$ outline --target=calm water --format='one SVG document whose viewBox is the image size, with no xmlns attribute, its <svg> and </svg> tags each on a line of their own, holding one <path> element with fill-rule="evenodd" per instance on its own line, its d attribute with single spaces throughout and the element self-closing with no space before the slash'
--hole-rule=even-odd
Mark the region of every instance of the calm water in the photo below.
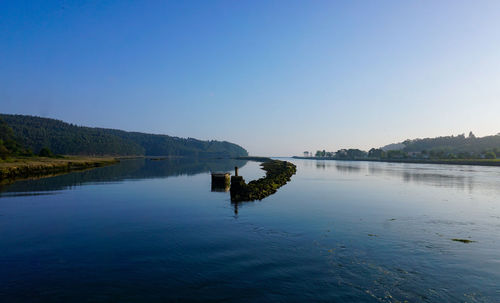
<svg viewBox="0 0 500 303">
<path fill-rule="evenodd" d="M 210 171 L 232 170 L 235 165 L 244 166 L 240 171 L 247 181 L 264 175 L 256 162 L 223 160 L 206 162 L 200 160 L 164 161 L 130 160 L 115 166 L 32 181 L 22 181 L 0 189 L 0 302 L 116 302 L 217 301 L 257 302 L 274 301 L 300 302 L 315 301 L 342 302 L 500 302 L 500 169 L 487 167 L 295 160 L 298 170 L 291 182 L 265 200 L 232 205 L 228 193 L 210 191 Z M 475 241 L 470 243 L 454 242 L 453 237 Z"/>
</svg>

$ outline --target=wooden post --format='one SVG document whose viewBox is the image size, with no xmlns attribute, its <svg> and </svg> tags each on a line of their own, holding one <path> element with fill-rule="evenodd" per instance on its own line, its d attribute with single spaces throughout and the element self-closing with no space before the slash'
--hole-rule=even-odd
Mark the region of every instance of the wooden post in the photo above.
<svg viewBox="0 0 500 303">
<path fill-rule="evenodd" d="M 235 176 L 238 176 L 238 168 L 239 167 L 235 166 Z"/>
</svg>

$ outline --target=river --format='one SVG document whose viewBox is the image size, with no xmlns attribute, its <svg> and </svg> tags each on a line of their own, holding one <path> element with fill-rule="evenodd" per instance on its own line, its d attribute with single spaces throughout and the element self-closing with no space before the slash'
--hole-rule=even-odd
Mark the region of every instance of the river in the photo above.
<svg viewBox="0 0 500 303">
<path fill-rule="evenodd" d="M 494 167 L 284 159 L 297 165 L 297 174 L 275 194 L 261 201 L 232 204 L 228 192 L 211 192 L 210 171 L 231 171 L 236 165 L 247 182 L 264 175 L 257 162 L 236 160 L 201 160 L 185 159 L 153 161 L 145 159 L 124 160 L 117 165 L 36 180 L 21 181 L 0 188 L 0 302 L 163 302 L 168 301 L 309 302 L 500 302 L 500 168 Z"/>
</svg>

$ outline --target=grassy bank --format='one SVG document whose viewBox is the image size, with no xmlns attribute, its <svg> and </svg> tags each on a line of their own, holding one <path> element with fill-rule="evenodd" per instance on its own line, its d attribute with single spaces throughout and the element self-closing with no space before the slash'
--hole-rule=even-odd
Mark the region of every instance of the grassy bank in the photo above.
<svg viewBox="0 0 500 303">
<path fill-rule="evenodd" d="M 0 183 L 9 183 L 18 179 L 35 178 L 57 174 L 65 173 L 77 170 L 81 170 L 109 165 L 119 162 L 117 159 L 110 157 L 95 157 L 73 156 L 65 156 L 54 158 L 44 157 L 21 157 L 11 158 L 1 161 L 0 162 Z"/>
<path fill-rule="evenodd" d="M 361 161 L 378 162 L 401 163 L 431 164 L 440 164 L 463 165 L 467 165 L 490 166 L 500 166 L 500 159 L 372 159 L 368 158 L 352 159 L 341 159 L 322 157 L 300 157 L 296 156 L 292 158 L 299 159 L 324 160 L 350 161 Z"/>
</svg>

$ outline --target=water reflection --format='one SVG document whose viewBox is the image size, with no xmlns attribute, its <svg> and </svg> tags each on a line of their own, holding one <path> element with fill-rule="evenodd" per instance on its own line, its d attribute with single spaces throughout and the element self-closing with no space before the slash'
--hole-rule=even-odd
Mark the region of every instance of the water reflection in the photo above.
<svg viewBox="0 0 500 303">
<path fill-rule="evenodd" d="M 437 186 L 451 187 L 455 187 L 463 189 L 467 188 L 472 191 L 474 184 L 472 178 L 468 178 L 460 175 L 458 176 L 449 175 L 437 173 L 417 173 L 403 172 L 402 175 L 404 181 L 424 184 L 429 184 Z"/>
<path fill-rule="evenodd" d="M 428 185 L 439 187 L 444 187 L 473 190 L 474 186 L 474 177 L 452 170 L 446 170 L 446 167 L 439 166 L 431 167 L 422 167 L 408 166 L 404 165 L 399 167 L 390 165 L 384 166 L 377 166 L 378 163 L 368 163 L 368 170 L 371 175 L 380 175 L 391 176 L 401 178 L 404 182 L 409 183 Z"/>
<path fill-rule="evenodd" d="M 411 164 L 351 161 L 304 160 L 304 161 L 317 162 L 313 164 L 304 164 L 305 167 L 312 166 L 319 170 L 334 170 L 342 174 L 346 174 L 359 175 L 363 174 L 367 176 L 384 176 L 392 178 L 398 178 L 407 183 L 412 183 L 420 185 L 428 185 L 438 187 L 444 187 L 460 189 L 472 192 L 477 186 L 500 192 L 495 181 L 490 178 L 483 179 L 484 172 L 494 172 L 500 178 L 500 170 L 495 167 L 480 167 L 468 166 L 415 164 Z"/>
<path fill-rule="evenodd" d="M 228 184 L 224 184 L 212 183 L 211 186 L 211 191 L 214 192 L 228 192 L 230 189 L 230 185 Z"/>
<path fill-rule="evenodd" d="M 329 168 L 335 166 L 335 163 L 332 163 L 332 161 L 322 160 L 317 160 L 315 164 L 315 167 L 318 169 L 322 169 L 324 170 Z"/>
<path fill-rule="evenodd" d="M 180 158 L 176 159 L 165 159 L 158 161 L 143 158 L 139 159 L 122 160 L 119 164 L 95 169 L 34 180 L 27 180 L 19 181 L 9 185 L 4 185 L 0 186 L 0 196 L 13 196 L 13 193 L 32 193 L 40 194 L 41 192 L 54 191 L 69 189 L 86 184 L 117 182 L 125 180 L 161 178 L 184 175 L 193 175 L 213 171 L 229 171 L 236 166 L 244 166 L 247 162 L 246 160 L 216 159 Z"/>
<path fill-rule="evenodd" d="M 336 168 L 339 172 L 348 173 L 359 173 L 363 170 L 362 169 L 359 165 L 351 164 L 350 165 L 340 164 L 337 163 L 335 166 Z"/>
<path fill-rule="evenodd" d="M 499 242 L 500 226 L 499 191 L 500 172 L 499 168 L 336 161 L 291 160 L 298 166 L 297 174 L 288 185 L 266 202 L 253 204 L 231 203 L 227 193 L 210 193 L 210 171 L 232 171 L 236 161 L 164 160 L 154 161 L 140 160 L 104 168 L 29 182 L 29 192 L 15 193 L 23 188 L 22 182 L 13 185 L 2 194 L 16 196 L 0 199 L 0 296 L 3 302 L 51 301 L 54 297 L 71 303 L 83 297 L 90 301 L 158 301 L 274 301 L 377 302 L 498 302 L 498 282 L 500 278 Z M 115 184 L 80 187 L 76 190 L 48 192 L 51 196 L 27 197 L 34 190 L 60 189 L 96 182 L 119 182 Z M 248 180 L 257 179 L 264 174 L 258 163 L 249 162 L 240 173 Z M 469 186 L 470 182 L 475 193 L 470 195 L 447 187 Z M 189 177 L 149 180 L 142 179 L 201 173 L 205 174 Z M 465 244 L 450 239 L 469 239 L 476 242 Z M 493 195 L 486 196 L 484 188 L 494 189 Z M 120 182 L 125 179 L 141 179 L 141 182 Z M 238 219 L 232 217 L 233 207 Z M 87 299 L 89 293 L 98 295 Z"/>
</svg>

